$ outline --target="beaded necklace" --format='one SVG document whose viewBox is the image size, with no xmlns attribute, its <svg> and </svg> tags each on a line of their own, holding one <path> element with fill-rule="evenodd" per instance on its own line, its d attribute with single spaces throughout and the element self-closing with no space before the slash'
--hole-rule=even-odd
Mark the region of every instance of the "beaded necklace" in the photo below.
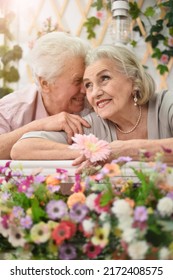
<svg viewBox="0 0 173 280">
<path fill-rule="evenodd" d="M 132 132 L 136 129 L 140 122 L 142 115 L 142 109 L 140 105 L 139 108 L 139 115 L 136 123 L 133 128 L 127 131 L 124 131 L 119 128 L 118 125 L 115 124 L 116 129 L 120 132 L 124 134 L 128 134 Z"/>
</svg>

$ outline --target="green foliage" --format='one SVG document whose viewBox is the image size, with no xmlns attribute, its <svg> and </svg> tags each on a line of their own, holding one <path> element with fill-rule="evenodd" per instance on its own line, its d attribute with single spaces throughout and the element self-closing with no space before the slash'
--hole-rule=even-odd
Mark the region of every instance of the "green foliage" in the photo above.
<svg viewBox="0 0 173 280">
<path fill-rule="evenodd" d="M 129 2 L 130 11 L 129 11 L 132 18 L 133 19 L 135 19 L 140 16 L 141 12 L 136 2 L 132 3 L 133 2 Z"/>
<path fill-rule="evenodd" d="M 15 66 L 15 62 L 18 62 L 22 57 L 22 48 L 18 45 L 14 45 L 11 49 L 9 42 L 13 40 L 13 37 L 10 31 L 10 25 L 14 17 L 14 15 L 8 16 L 10 15 L 6 15 L 5 17 L 0 19 L 0 31 L 4 36 L 4 44 L 0 46 L 0 61 L 1 59 L 0 68 L 0 78 L 2 81 L 2 87 L 0 87 L 0 98 L 13 91 L 13 89 L 8 86 L 9 83 L 13 83 L 19 81 L 20 77 L 17 67 Z"/>
<path fill-rule="evenodd" d="M 93 17 L 88 18 L 86 22 L 85 21 L 84 25 L 87 29 L 88 36 L 86 37 L 89 39 L 95 38 L 96 35 L 93 29 L 98 25 L 100 25 L 100 20 L 98 18 L 91 16 Z"/>
<path fill-rule="evenodd" d="M 44 217 L 45 217 L 45 211 L 41 208 L 37 199 L 33 199 L 32 202 L 32 208 L 31 206 L 32 212 L 32 217 L 34 222 L 39 222 L 40 219 Z"/>
<path fill-rule="evenodd" d="M 94 6 L 97 10 L 98 11 L 102 9 L 103 7 L 103 1 L 102 0 L 99 0 L 95 1 L 92 5 L 93 8 Z"/>
<path fill-rule="evenodd" d="M 156 58 L 159 61 L 157 69 L 162 76 L 168 69 L 167 64 L 173 55 L 173 44 L 170 45 L 168 39 L 173 36 L 173 0 L 163 1 L 161 3 L 152 5 L 149 2 L 148 5 L 144 11 L 139 7 L 138 1 L 129 1 L 129 13 L 132 19 L 135 20 L 140 17 L 143 27 L 146 33 L 145 41 L 150 43 L 153 49 L 153 53 L 152 57 Z M 99 18 L 93 16 L 90 18 L 88 18 L 84 25 L 86 27 L 88 35 L 88 39 L 96 38 L 96 34 L 94 30 L 95 26 L 100 24 Z M 98 0 L 91 5 L 98 11 L 103 9 L 107 9 L 111 11 L 111 0 L 108 1 Z M 140 36 L 142 36 L 141 31 L 138 25 L 139 24 L 135 24 L 133 31 L 138 32 Z M 166 54 L 168 57 L 167 63 L 164 64 L 162 61 L 162 55 Z M 137 42 L 133 40 L 131 44 L 134 48 L 137 44 Z M 157 13 L 159 8 L 160 10 L 160 19 Z M 159 48 L 160 52 L 157 52 Z"/>
<path fill-rule="evenodd" d="M 162 76 L 163 73 L 164 75 L 164 73 L 169 71 L 168 67 L 166 65 L 160 64 L 157 66 L 157 68 Z"/>
</svg>

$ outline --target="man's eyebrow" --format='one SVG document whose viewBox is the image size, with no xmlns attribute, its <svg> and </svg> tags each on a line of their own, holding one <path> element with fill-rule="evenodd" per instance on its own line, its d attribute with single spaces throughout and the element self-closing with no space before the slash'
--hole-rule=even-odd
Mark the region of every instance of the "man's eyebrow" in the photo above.
<svg viewBox="0 0 173 280">
<path fill-rule="evenodd" d="M 100 76 L 100 75 L 106 71 L 110 71 L 109 70 L 105 68 L 105 69 L 102 70 L 96 74 L 96 77 Z M 89 80 L 89 78 L 84 78 L 83 81 Z"/>
<path fill-rule="evenodd" d="M 73 81 L 83 81 L 83 77 L 81 76 L 76 76 L 78 75 L 74 76 L 73 77 Z"/>
</svg>

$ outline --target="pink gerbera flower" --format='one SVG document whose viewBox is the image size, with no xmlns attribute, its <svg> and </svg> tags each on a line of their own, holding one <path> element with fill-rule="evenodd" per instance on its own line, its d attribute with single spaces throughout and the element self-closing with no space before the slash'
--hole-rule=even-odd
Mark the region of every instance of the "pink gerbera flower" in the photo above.
<svg viewBox="0 0 173 280">
<path fill-rule="evenodd" d="M 71 139 L 75 142 L 71 146 L 72 149 L 76 149 L 81 150 L 81 154 L 86 155 L 84 156 L 92 162 L 102 161 L 107 159 L 109 156 L 111 151 L 110 148 L 109 143 L 103 140 L 100 140 L 92 134 L 87 135 L 75 134 L 75 136 Z"/>
</svg>

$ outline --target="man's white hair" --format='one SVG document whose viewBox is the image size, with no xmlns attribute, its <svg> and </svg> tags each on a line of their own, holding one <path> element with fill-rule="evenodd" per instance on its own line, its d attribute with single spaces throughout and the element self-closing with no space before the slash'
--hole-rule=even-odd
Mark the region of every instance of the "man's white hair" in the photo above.
<svg viewBox="0 0 173 280">
<path fill-rule="evenodd" d="M 31 51 L 29 59 L 29 63 L 32 69 L 34 75 L 37 80 L 38 76 L 43 78 L 49 82 L 53 82 L 57 76 L 61 74 L 64 66 L 68 63 L 68 59 L 71 57 L 81 57 L 85 59 L 86 54 L 90 46 L 87 42 L 78 37 L 76 37 L 64 32 L 51 32 L 37 39 L 32 50 Z"/>
</svg>

